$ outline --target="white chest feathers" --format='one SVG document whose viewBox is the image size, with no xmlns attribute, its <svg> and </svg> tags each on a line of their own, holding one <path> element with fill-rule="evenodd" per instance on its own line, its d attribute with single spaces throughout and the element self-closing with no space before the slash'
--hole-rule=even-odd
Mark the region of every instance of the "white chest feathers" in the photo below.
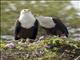
<svg viewBox="0 0 80 60">
<path fill-rule="evenodd" d="M 20 22 L 22 27 L 27 28 L 31 28 L 33 25 L 34 27 L 35 19 L 34 17 L 31 13 L 30 11 L 29 13 L 21 14 L 19 18 L 19 22 Z"/>
<path fill-rule="evenodd" d="M 51 28 L 55 26 L 55 24 L 52 19 L 52 17 L 49 17 L 40 16 L 36 17 L 42 27 L 49 28 Z"/>
</svg>

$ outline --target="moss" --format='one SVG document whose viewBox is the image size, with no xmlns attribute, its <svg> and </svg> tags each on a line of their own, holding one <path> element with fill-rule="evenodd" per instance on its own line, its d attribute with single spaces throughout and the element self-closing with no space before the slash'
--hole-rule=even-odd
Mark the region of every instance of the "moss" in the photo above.
<svg viewBox="0 0 80 60">
<path fill-rule="evenodd" d="M 32 60 L 30 59 L 35 60 L 39 60 L 37 59 L 46 60 L 44 59 L 48 60 L 52 60 L 59 59 L 58 57 L 64 53 L 66 54 L 64 55 L 69 54 L 65 59 L 64 57 L 65 60 L 68 58 L 71 58 L 69 55 L 72 55 L 72 53 L 74 58 L 78 56 L 80 54 L 78 54 L 80 51 L 78 51 L 80 47 L 80 42 L 74 41 L 68 38 L 63 39 L 61 38 L 55 38 L 51 37 L 53 38 L 47 38 L 43 40 L 32 43 L 28 43 L 28 41 L 26 44 L 22 43 L 23 44 L 18 44 L 18 42 L 17 41 L 13 42 L 15 44 L 15 48 L 12 49 L 8 48 L 6 49 L 5 45 L 7 44 L 7 41 L 3 40 L 1 40 L 1 45 L 0 49 L 2 53 L 2 57 L 3 55 L 2 59 L 6 60 L 4 59 L 8 60 L 7 59 L 9 60 L 9 58 L 12 59 L 12 58 L 16 60 L 23 60 L 25 59 Z M 47 44 L 51 44 L 55 46 L 51 49 L 49 49 L 45 48 L 45 45 L 49 45 Z M 76 56 L 74 55 L 77 54 Z"/>
</svg>

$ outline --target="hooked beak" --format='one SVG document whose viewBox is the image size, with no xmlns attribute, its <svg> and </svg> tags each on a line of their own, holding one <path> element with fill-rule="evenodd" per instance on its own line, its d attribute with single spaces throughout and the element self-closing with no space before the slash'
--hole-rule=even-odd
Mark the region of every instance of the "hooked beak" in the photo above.
<svg viewBox="0 0 80 60">
<path fill-rule="evenodd" d="M 31 10 L 28 9 L 24 9 L 25 12 L 29 12 Z"/>
</svg>

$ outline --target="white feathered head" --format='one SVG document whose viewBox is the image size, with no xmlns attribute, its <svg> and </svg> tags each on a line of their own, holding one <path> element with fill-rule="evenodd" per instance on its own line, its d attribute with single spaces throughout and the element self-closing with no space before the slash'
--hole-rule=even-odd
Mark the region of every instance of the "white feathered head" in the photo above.
<svg viewBox="0 0 80 60">
<path fill-rule="evenodd" d="M 21 14 L 23 14 L 31 12 L 30 9 L 22 9 L 20 13 Z"/>
<path fill-rule="evenodd" d="M 26 28 L 30 28 L 30 27 L 34 26 L 34 23 L 36 19 L 35 18 L 30 9 L 22 9 L 20 12 L 19 22 L 21 23 L 22 27 Z"/>
</svg>

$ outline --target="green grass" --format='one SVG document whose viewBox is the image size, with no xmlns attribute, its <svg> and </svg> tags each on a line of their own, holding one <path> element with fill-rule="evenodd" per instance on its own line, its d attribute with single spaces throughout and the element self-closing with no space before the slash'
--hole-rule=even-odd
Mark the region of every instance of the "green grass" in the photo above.
<svg viewBox="0 0 80 60">
<path fill-rule="evenodd" d="M 44 40 L 38 41 L 33 43 L 29 43 L 27 42 L 26 44 L 20 43 L 22 44 L 18 44 L 18 42 L 16 41 L 13 42 L 15 46 L 16 47 L 11 49 L 6 47 L 7 41 L 3 40 L 1 40 L 1 44 L 0 49 L 2 57 L 3 60 L 49 60 L 62 59 L 60 60 L 66 59 L 64 60 L 70 59 L 74 59 L 78 57 L 80 52 L 80 51 L 77 50 L 80 49 L 80 42 L 76 41 L 74 41 L 70 39 L 66 38 L 68 39 L 56 38 L 47 38 Z M 52 44 L 54 47 L 51 49 L 49 49 L 45 48 L 45 45 L 49 45 L 47 44 Z M 59 57 L 63 54 L 64 53 L 63 57 Z M 64 57 L 65 56 L 67 57 Z"/>
<path fill-rule="evenodd" d="M 59 19 L 63 19 L 62 20 L 65 24 L 66 22 L 70 24 L 70 26 L 75 27 L 80 27 L 80 18 L 76 18 L 79 16 L 76 16 L 76 14 L 77 10 L 73 9 L 73 8 L 69 10 L 65 11 L 62 10 L 64 10 L 65 6 L 67 6 L 69 3 L 69 1 L 67 2 L 64 1 L 68 1 L 66 0 L 63 1 L 65 2 L 59 2 L 61 1 L 56 2 L 52 1 L 53 2 L 47 2 L 43 4 L 39 2 L 41 1 L 36 1 L 36 3 L 35 4 L 31 4 L 31 1 L 25 1 L 25 4 L 24 5 L 20 4 L 23 2 L 21 1 L 10 1 L 4 0 L 6 1 L 1 1 L 1 7 L 0 5 L 1 11 L 1 18 L 0 16 L 1 20 L 1 34 L 14 34 L 12 33 L 14 32 L 9 30 L 14 26 L 15 26 L 15 21 L 16 23 L 17 17 L 18 17 L 21 10 L 25 8 L 27 9 L 27 8 L 31 10 L 34 16 L 40 15 L 51 16 L 56 16 L 61 18 Z M 14 4 L 16 8 L 16 10 L 12 10 L 10 6 L 10 4 Z M 73 16 L 71 17 L 73 18 L 68 20 L 67 18 L 68 21 L 65 20 L 65 17 L 70 17 L 68 16 Z M 10 9 L 10 11 L 5 11 L 6 9 Z M 58 12 L 62 11 L 64 12 L 60 13 Z M 46 4 L 48 6 L 43 6 Z M 61 14 L 64 13 L 64 15 Z"/>
<path fill-rule="evenodd" d="M 6 43 L 7 44 L 9 43 L 5 40 L 0 40 L 1 45 L 0 48 L 1 56 L 2 60 L 59 60 L 57 59 L 62 60 L 69 60 L 73 59 L 72 60 L 76 58 L 80 55 L 80 42 L 71 40 L 72 39 L 67 38 L 67 39 L 58 38 L 54 38 L 50 37 L 52 38 L 47 38 L 43 40 L 32 43 L 28 43 L 28 42 L 25 44 L 22 43 L 20 44 L 19 45 L 17 41 L 12 41 L 12 44 L 13 42 L 15 46 L 16 47 L 11 49 L 6 47 Z M 78 12 L 74 9 L 73 8 L 69 10 L 64 12 L 63 9 L 70 3 L 68 2 L 49 2 L 45 3 L 49 6 L 44 7 L 43 5 L 45 5 L 39 2 L 41 1 L 36 1 L 36 4 L 31 4 L 30 1 L 24 1 L 27 2 L 23 5 L 20 4 L 23 2 L 19 1 L 10 1 L 4 0 L 6 1 L 1 1 L 1 7 L 0 5 L 1 11 L 1 18 L 0 16 L 1 20 L 1 34 L 10 34 L 12 35 L 13 33 L 14 32 L 9 30 L 13 27 L 14 27 L 16 20 L 19 15 L 20 11 L 25 8 L 27 8 L 31 10 L 34 16 L 40 15 L 51 16 L 57 16 L 61 18 L 59 19 L 63 19 L 62 20 L 65 24 L 66 22 L 70 24 L 69 26 L 76 27 L 80 27 L 80 18 L 76 18 L 79 16 L 76 16 L 76 12 Z M 9 3 L 14 4 L 16 5 L 14 6 L 18 9 L 14 11 L 13 10 L 12 11 L 10 6 L 9 8 Z M 48 49 L 43 46 L 50 44 L 54 46 L 53 49 Z M 66 21 L 65 18 L 66 17 L 70 17 L 68 16 L 73 16 L 73 18 Z M 7 11 L 6 13 L 5 9 L 10 9 L 10 11 Z M 40 29 L 39 31 L 39 35 L 41 31 L 41 28 L 38 29 Z M 59 14 L 60 11 L 63 11 L 63 12 Z M 63 13 L 64 13 L 64 15 L 60 15 Z M 38 5 L 37 6 L 37 7 L 34 6 Z M 64 0 L 66 1 L 68 0 Z"/>
</svg>

